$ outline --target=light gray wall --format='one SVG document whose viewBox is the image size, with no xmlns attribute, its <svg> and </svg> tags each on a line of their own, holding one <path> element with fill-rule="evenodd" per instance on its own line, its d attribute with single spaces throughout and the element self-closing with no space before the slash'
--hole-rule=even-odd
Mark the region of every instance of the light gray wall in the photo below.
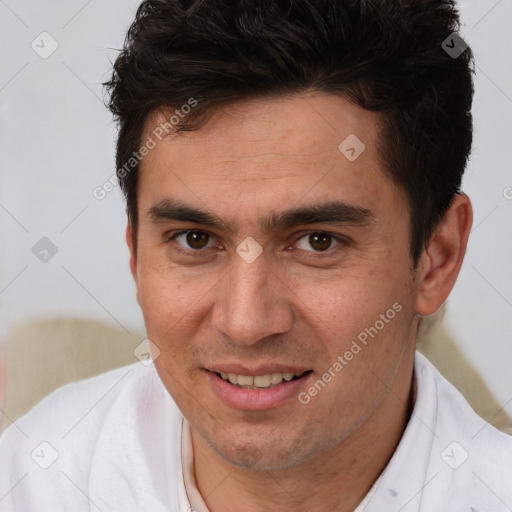
<svg viewBox="0 0 512 512">
<path fill-rule="evenodd" d="M 0 324 L 4 333 L 11 325 L 31 318 L 52 315 L 75 315 L 100 319 L 129 330 L 143 330 L 142 316 L 135 301 L 124 240 L 125 215 L 123 201 L 117 188 L 100 201 L 93 197 L 93 189 L 108 180 L 114 171 L 114 125 L 102 102 L 103 92 L 100 83 L 107 78 L 110 67 L 137 6 L 138 0 L 4 0 L 0 1 L 0 247 Z M 477 60 L 474 151 L 463 186 L 474 202 L 475 222 L 467 256 L 458 282 L 448 303 L 447 324 L 451 333 L 503 404 L 512 414 L 512 373 L 509 369 L 512 358 L 512 174 L 512 47 L 509 24 L 512 17 L 512 0 L 467 0 L 460 3 L 464 20 L 463 36 L 473 47 Z M 31 250 L 42 237 L 47 237 L 59 250 L 46 264 L 38 260 Z M 46 60 L 37 54 L 51 51 L 53 41 L 40 33 L 47 31 L 59 46 Z"/>
</svg>

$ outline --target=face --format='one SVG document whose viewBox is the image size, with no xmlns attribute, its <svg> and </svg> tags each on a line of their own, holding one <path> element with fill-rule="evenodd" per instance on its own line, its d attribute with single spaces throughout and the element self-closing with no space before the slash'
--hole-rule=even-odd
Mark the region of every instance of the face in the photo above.
<svg viewBox="0 0 512 512">
<path fill-rule="evenodd" d="M 350 438 L 384 402 L 415 342 L 415 277 L 409 251 L 409 215 L 405 197 L 384 174 L 378 155 L 378 117 L 339 97 L 318 92 L 281 99 L 246 101 L 221 109 L 199 130 L 171 136 L 159 141 L 141 163 L 138 190 L 139 225 L 137 258 L 132 254 L 132 268 L 149 338 L 159 350 L 154 363 L 161 379 L 194 430 L 223 459 L 240 467 L 284 469 L 317 457 Z M 148 119 L 143 141 L 150 135 L 166 117 L 157 112 Z M 365 150 L 354 142 L 353 134 L 364 144 Z"/>
</svg>

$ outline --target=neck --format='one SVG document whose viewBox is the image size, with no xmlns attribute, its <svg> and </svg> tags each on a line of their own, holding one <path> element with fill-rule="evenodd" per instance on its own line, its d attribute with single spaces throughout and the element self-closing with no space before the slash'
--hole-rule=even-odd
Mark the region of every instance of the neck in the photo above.
<svg viewBox="0 0 512 512">
<path fill-rule="evenodd" d="M 351 512 L 358 506 L 383 471 L 393 454 L 400 440 L 411 413 L 415 398 L 415 389 L 413 376 L 411 371 L 395 383 L 374 413 L 349 437 L 332 450 L 302 464 L 280 471 L 257 471 L 233 466 L 217 455 L 192 427 L 191 434 L 194 451 L 194 469 L 198 488 L 210 512 L 255 512 L 263 510 L 282 512 L 299 507 L 310 512 L 323 512 L 327 510 L 338 512 Z"/>
</svg>

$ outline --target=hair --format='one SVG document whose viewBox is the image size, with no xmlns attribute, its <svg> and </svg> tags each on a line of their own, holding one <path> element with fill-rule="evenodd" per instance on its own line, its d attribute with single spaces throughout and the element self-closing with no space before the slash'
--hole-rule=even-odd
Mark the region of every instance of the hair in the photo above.
<svg viewBox="0 0 512 512">
<path fill-rule="evenodd" d="M 135 248 L 137 243 L 137 206 L 138 160 L 130 160 L 139 148 L 148 115 L 161 108 L 179 108 L 194 99 L 198 104 L 185 115 L 181 112 L 175 131 L 197 130 L 207 122 L 217 107 L 237 101 L 285 96 L 313 90 L 342 96 L 364 109 L 379 113 L 379 154 L 384 173 L 405 193 L 410 213 L 410 252 L 415 266 L 460 187 L 472 142 L 473 55 L 469 47 L 456 59 L 443 49 L 442 43 L 460 28 L 459 15 L 453 0 L 145 0 L 139 7 L 114 66 L 111 78 L 104 84 L 110 94 L 108 105 L 119 125 L 116 155 L 117 174 L 132 224 Z M 132 168 L 126 172 L 128 160 Z"/>
</svg>

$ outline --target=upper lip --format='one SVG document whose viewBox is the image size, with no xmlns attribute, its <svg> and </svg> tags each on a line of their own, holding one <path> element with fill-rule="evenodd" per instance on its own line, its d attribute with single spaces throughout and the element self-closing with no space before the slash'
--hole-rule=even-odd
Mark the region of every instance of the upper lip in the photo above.
<svg viewBox="0 0 512 512">
<path fill-rule="evenodd" d="M 275 373 L 286 373 L 301 374 L 311 370 L 309 368 L 298 366 L 292 366 L 287 364 L 271 363 L 250 368 L 241 364 L 226 364 L 213 365 L 206 368 L 209 371 L 217 373 L 230 373 L 238 375 L 257 376 Z"/>
</svg>

